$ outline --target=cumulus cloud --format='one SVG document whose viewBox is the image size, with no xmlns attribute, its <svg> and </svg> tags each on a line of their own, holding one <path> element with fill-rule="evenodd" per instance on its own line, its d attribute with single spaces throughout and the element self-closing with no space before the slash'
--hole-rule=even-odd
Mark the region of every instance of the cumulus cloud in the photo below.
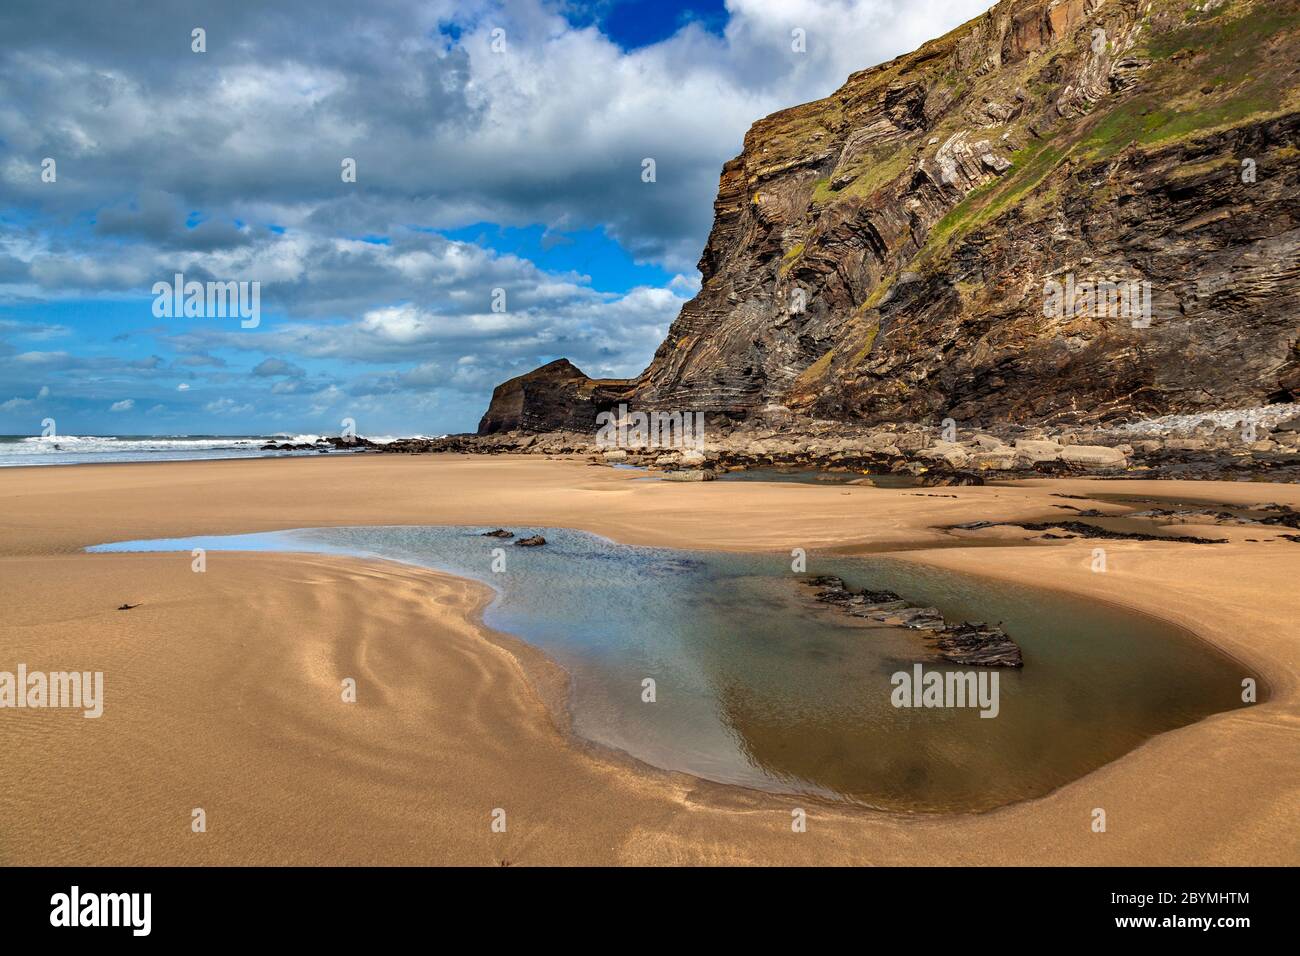
<svg viewBox="0 0 1300 956">
<path fill-rule="evenodd" d="M 852 72 L 900 53 L 987 7 L 987 0 L 731 0 L 723 37 L 690 24 L 664 42 L 626 53 L 593 27 L 573 28 L 553 5 L 521 0 L 504 4 L 415 0 L 359 8 L 349 0 L 290 0 L 270 19 L 257 3 L 178 3 L 129 7 L 53 1 L 39 5 L 6 5 L 0 24 L 6 43 L 0 64 L 0 135 L 11 153 L 0 180 L 10 197 L 63 213 L 112 196 L 97 217 L 95 232 L 200 252 L 229 250 L 256 240 L 255 232 L 234 222 L 271 222 L 324 234 L 382 232 L 401 222 L 450 227 L 471 222 L 601 224 L 639 254 L 688 272 L 698 257 L 721 161 L 737 151 L 745 128 L 766 113 L 831 92 Z M 63 157 L 65 172 L 54 189 L 38 179 L 43 156 Z M 198 21 L 208 25 L 209 53 L 189 53 L 189 30 Z M 357 161 L 357 183 L 342 184 L 339 165 L 345 156 Z M 640 181 L 645 156 L 657 159 L 657 183 Z M 506 30 L 505 51 L 492 52 L 491 30 Z M 202 224 L 186 223 L 187 210 L 212 210 Z M 805 52 L 792 50 L 791 30 L 806 34 Z"/>
<path fill-rule="evenodd" d="M 113 403 L 109 408 L 109 412 L 124 412 L 132 410 L 135 404 L 133 399 L 125 399 Z"/>
<path fill-rule="evenodd" d="M 259 377 L 287 377 L 294 378 L 301 377 L 306 374 L 304 369 L 289 362 L 276 358 L 269 358 L 264 360 L 252 369 L 252 374 Z"/>
<path fill-rule="evenodd" d="M 40 4 L 0 4 L 0 217 L 0 305 L 87 298 L 128 302 L 179 271 L 196 281 L 258 281 L 267 318 L 255 333 L 230 322 L 170 320 L 155 333 L 149 313 L 111 339 L 122 344 L 152 333 L 180 355 L 111 358 L 78 345 L 39 346 L 69 333 L 63 322 L 1 322 L 0 371 L 17 381 L 40 370 L 134 380 L 189 375 L 199 391 L 246 381 L 309 412 L 342 403 L 455 391 L 484 402 L 494 381 L 563 354 L 594 375 L 631 375 L 643 368 L 681 304 L 700 288 L 695 266 L 710 224 L 719 171 L 753 121 L 776 110 L 831 93 L 852 72 L 902 53 L 981 12 L 991 0 L 730 0 L 721 36 L 690 22 L 665 41 L 627 52 L 592 26 L 573 26 L 562 3 L 545 0 L 404 0 L 359 6 L 349 0 L 287 0 L 270 11 L 255 0 L 129 5 L 50 0 Z M 674 277 L 662 287 L 601 292 L 585 277 L 437 234 L 480 222 L 543 227 L 542 250 L 561 248 L 568 233 L 599 227 L 633 255 Z M 197 400 L 214 415 L 249 406 L 210 392 Z M 190 29 L 207 29 L 208 52 L 189 51 Z M 40 180 L 45 156 L 57 161 L 57 182 Z M 345 157 L 356 162 L 355 184 L 340 177 Z M 656 182 L 640 178 L 645 157 L 656 162 Z M 492 291 L 505 289 L 507 310 L 493 310 Z M 490 45 L 495 28 L 507 31 L 502 53 Z M 219 352 L 249 354 L 237 370 Z M 802 52 L 791 47 L 794 29 L 807 38 Z"/>
<path fill-rule="evenodd" d="M 240 403 L 224 397 L 207 403 L 203 408 L 210 413 L 220 415 L 231 415 L 252 412 L 252 406 L 245 403 Z"/>
</svg>

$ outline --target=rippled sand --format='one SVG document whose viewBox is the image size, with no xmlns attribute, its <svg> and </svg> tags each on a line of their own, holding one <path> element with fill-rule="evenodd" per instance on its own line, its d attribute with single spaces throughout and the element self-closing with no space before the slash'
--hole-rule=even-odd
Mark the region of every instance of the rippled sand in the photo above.
<svg viewBox="0 0 1300 956">
<path fill-rule="evenodd" d="M 1295 597 L 1300 545 L 1254 529 L 1212 529 L 1233 543 L 1215 546 L 1109 541 L 1107 574 L 1089 571 L 1093 541 L 955 549 L 934 526 L 991 518 L 1040 517 L 1061 501 L 1051 493 L 1150 493 L 1215 501 L 1300 503 L 1300 488 L 1247 483 L 1032 482 L 1006 487 L 919 490 L 753 483 L 660 486 L 624 471 L 530 458 L 362 457 L 14 469 L 0 473 L 0 668 L 91 669 L 105 673 L 105 716 L 88 721 L 77 712 L 0 711 L 0 862 L 9 863 L 841 863 L 1300 863 L 1300 642 Z M 579 527 L 633 543 L 718 548 L 932 545 L 908 559 L 1071 591 L 1149 611 L 1193 629 L 1270 682 L 1270 702 L 1159 736 L 1127 756 L 1041 799 L 986 814 L 923 818 L 844 810 L 673 777 L 585 749 L 563 734 L 563 677 L 533 650 L 475 624 L 487 591 L 479 585 L 401 566 L 320 557 L 209 554 L 206 574 L 191 573 L 188 555 L 81 555 L 80 547 L 112 540 L 320 525 L 385 523 L 544 524 Z M 790 811 L 798 802 L 809 810 L 808 833 L 791 833 Z M 357 678 L 358 703 L 342 703 L 340 680 Z M 206 810 L 208 833 L 191 833 L 191 810 Z M 1094 807 L 1107 810 L 1107 833 L 1089 829 Z M 506 833 L 491 832 L 493 809 L 506 810 Z"/>
</svg>

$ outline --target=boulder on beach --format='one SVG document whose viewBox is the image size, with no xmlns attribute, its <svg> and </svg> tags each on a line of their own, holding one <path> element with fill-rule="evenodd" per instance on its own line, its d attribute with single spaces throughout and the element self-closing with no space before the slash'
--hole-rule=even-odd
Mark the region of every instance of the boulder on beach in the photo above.
<svg viewBox="0 0 1300 956">
<path fill-rule="evenodd" d="M 540 535 L 537 535 L 519 539 L 515 541 L 515 546 L 528 547 L 534 547 L 541 546 L 546 544 L 546 539 Z"/>
<path fill-rule="evenodd" d="M 1126 456 L 1118 449 L 1106 446 L 1074 445 L 1062 448 L 1059 459 L 1067 463 L 1087 467 L 1123 467 L 1127 462 Z"/>
<path fill-rule="evenodd" d="M 962 468 L 970 461 L 970 452 L 963 446 L 955 442 L 940 441 L 929 447 L 916 452 L 916 457 L 927 460 L 940 462 L 953 468 Z"/>
<path fill-rule="evenodd" d="M 682 470 L 665 472 L 662 476 L 662 481 L 681 482 L 692 482 L 709 481 L 714 480 L 716 476 L 711 471 L 701 470 Z"/>
<path fill-rule="evenodd" d="M 1064 449 L 1061 445 L 1054 441 L 1029 439 L 1017 439 L 1014 444 L 1014 450 L 1019 459 L 1027 465 L 1031 465 L 1044 461 L 1054 461 L 1059 460 Z"/>
</svg>

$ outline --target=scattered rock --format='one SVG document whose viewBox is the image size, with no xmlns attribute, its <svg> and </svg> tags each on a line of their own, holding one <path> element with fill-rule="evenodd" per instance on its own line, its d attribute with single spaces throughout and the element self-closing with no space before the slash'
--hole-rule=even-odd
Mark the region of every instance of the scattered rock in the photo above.
<svg viewBox="0 0 1300 956">
<path fill-rule="evenodd" d="M 981 470 L 995 470 L 1002 471 L 1009 470 L 1015 467 L 1017 463 L 1017 453 L 1005 448 L 977 452 L 971 456 L 970 465 Z"/>
<path fill-rule="evenodd" d="M 498 528 L 492 531 L 482 533 L 482 536 L 507 539 L 514 537 L 514 533 L 505 529 Z"/>
<path fill-rule="evenodd" d="M 697 467 L 705 464 L 706 458 L 703 452 L 697 449 L 689 449 L 682 452 L 679 457 L 681 465 L 688 467 Z"/>
<path fill-rule="evenodd" d="M 941 634 L 937 643 L 941 658 L 954 663 L 983 666 L 1023 667 L 1023 661 L 1021 649 L 1000 626 L 990 626 L 980 622 L 965 622 L 946 628 Z"/>
<path fill-rule="evenodd" d="M 968 472 L 954 472 L 947 474 L 928 474 L 922 477 L 921 484 L 927 487 L 983 486 L 985 482 L 981 476 Z"/>
<path fill-rule="evenodd" d="M 1083 445 L 1072 445 L 1061 450 L 1059 459 L 1065 462 L 1086 467 L 1123 467 L 1127 462 L 1125 455 L 1117 449 L 1105 446 Z"/>
<path fill-rule="evenodd" d="M 1060 459 L 1064 448 L 1054 441 L 1025 439 L 1015 440 L 1014 447 L 1018 459 L 1029 466 L 1042 461 L 1055 461 Z"/>
<path fill-rule="evenodd" d="M 1085 538 L 1120 540 L 1154 541 L 1203 544 L 1226 543 L 1228 539 L 1210 539 L 1191 536 L 1150 534 L 1142 532 L 1116 531 L 1079 521 L 1068 520 L 1062 521 L 1028 522 L 998 522 L 992 524 L 1003 524 L 1036 531 L 1064 530 Z"/>
<path fill-rule="evenodd" d="M 539 534 L 531 537 L 522 538 L 515 541 L 515 546 L 526 547 L 535 547 L 544 545 L 547 543 L 545 538 Z"/>
<path fill-rule="evenodd" d="M 953 468 L 962 468 L 970 459 L 970 453 L 961 445 L 954 442 L 941 442 L 916 452 L 916 457 L 928 460 L 939 461 Z"/>
<path fill-rule="evenodd" d="M 949 626 L 936 608 L 912 606 L 893 591 L 864 589 L 857 591 L 849 589 L 841 578 L 832 574 L 808 578 L 804 584 L 819 589 L 814 597 L 817 601 L 839 607 L 845 613 L 886 626 L 893 626 L 928 632 L 936 638 L 936 648 L 939 658 L 948 662 L 981 666 L 1022 667 L 1023 660 L 1020 648 L 1000 626 L 990 626 L 980 622 L 965 622 Z"/>
</svg>

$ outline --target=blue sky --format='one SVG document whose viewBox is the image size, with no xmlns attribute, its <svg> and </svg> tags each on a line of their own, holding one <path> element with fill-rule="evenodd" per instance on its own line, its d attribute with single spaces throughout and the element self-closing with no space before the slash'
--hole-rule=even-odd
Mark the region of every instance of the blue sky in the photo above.
<svg viewBox="0 0 1300 956">
<path fill-rule="evenodd" d="M 566 19 L 576 27 L 597 25 L 601 31 L 624 50 L 631 50 L 663 41 L 688 24 L 695 24 L 706 30 L 722 35 L 728 18 L 724 2 L 691 2 L 687 0 L 607 0 L 603 2 L 572 4 L 566 9 Z"/>
<path fill-rule="evenodd" d="M 498 382 L 564 355 L 595 376 L 631 376 L 643 369 L 680 308 L 699 288 L 696 264 L 710 225 L 719 171 L 756 118 L 831 92 L 852 72 L 907 50 L 980 12 L 984 0 L 732 0 L 723 2 L 405 0 L 360 6 L 343 0 L 286 0 L 273 10 L 251 0 L 95 5 L 55 1 L 0 7 L 0 433 L 33 434 L 51 417 L 62 434 L 336 433 L 345 417 L 372 436 L 472 430 Z M 262 314 L 256 328 L 241 328 L 237 318 L 156 317 L 152 287 L 180 272 L 190 281 L 258 282 Z M 795 27 L 807 32 L 807 49 L 796 53 L 788 41 Z M 193 50 L 195 27 L 204 29 L 204 50 Z M 645 159 L 655 160 L 654 181 L 642 177 Z"/>
</svg>

